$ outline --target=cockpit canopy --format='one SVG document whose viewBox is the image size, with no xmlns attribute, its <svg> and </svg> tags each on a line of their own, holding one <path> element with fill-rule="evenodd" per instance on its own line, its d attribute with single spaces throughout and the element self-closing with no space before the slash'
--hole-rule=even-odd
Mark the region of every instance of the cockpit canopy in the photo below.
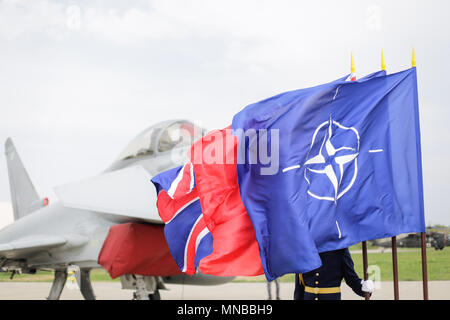
<svg viewBox="0 0 450 320">
<path fill-rule="evenodd" d="M 125 160 L 137 158 L 143 156 L 151 156 L 159 153 L 163 153 L 171 150 L 175 148 L 190 146 L 198 139 L 204 135 L 205 131 L 187 120 L 167 121 L 159 123 L 147 129 L 130 142 L 126 148 L 120 153 L 117 160 Z"/>
</svg>

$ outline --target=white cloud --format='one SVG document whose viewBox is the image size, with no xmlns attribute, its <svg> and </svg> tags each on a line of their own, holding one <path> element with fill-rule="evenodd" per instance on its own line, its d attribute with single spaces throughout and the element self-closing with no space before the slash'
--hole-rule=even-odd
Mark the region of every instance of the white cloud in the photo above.
<svg viewBox="0 0 450 320">
<path fill-rule="evenodd" d="M 67 30 L 61 28 L 65 23 L 66 18 L 63 11 L 65 7 L 61 4 L 45 0 L 30 1 L 16 0 L 5 0 L 0 3 L 0 37 L 10 40 L 25 35 L 29 35 L 37 32 L 41 32 L 53 38 L 61 38 Z"/>
<path fill-rule="evenodd" d="M 156 12 L 140 10 L 136 8 L 132 8 L 121 11 L 115 9 L 103 10 L 99 10 L 92 8 L 86 8 L 82 17 L 82 30 L 87 33 L 94 35 L 100 38 L 112 41 L 118 44 L 123 44 L 138 43 L 150 39 L 162 39 L 179 38 L 184 36 L 186 30 L 178 27 L 176 21 L 172 21 Z"/>
<path fill-rule="evenodd" d="M 71 1 L 33 0 L 0 0 L 0 70 L 0 111 L 0 142 L 10 135 L 14 138 L 38 190 L 45 196 L 54 185 L 94 173 L 105 166 L 135 134 L 153 123 L 170 118 L 187 118 L 203 122 L 210 129 L 227 126 L 235 113 L 248 104 L 287 90 L 318 84 L 341 76 L 349 71 L 349 52 L 354 51 L 358 76 L 378 69 L 381 47 L 385 52 L 389 73 L 404 69 L 410 66 L 411 47 L 415 45 L 418 60 L 419 94 L 423 140 L 424 177 L 427 215 L 441 217 L 445 223 L 450 223 L 443 201 L 445 197 L 435 196 L 437 187 L 444 193 L 449 193 L 450 172 L 436 172 L 435 159 L 444 164 L 448 157 L 441 147 L 447 144 L 448 130 L 445 121 L 449 116 L 449 110 L 439 93 L 450 91 L 447 76 L 450 66 L 447 62 L 450 43 L 449 1 L 444 0 L 431 4 L 425 1 L 335 1 L 303 2 L 295 0 L 226 1 L 194 0 L 187 1 L 163 0 L 122 2 L 110 0 Z M 9 200 L 9 188 L 4 159 L 0 156 L 0 200 Z"/>
<path fill-rule="evenodd" d="M 326 4 L 327 10 L 323 10 L 322 5 L 303 3 L 291 0 L 274 1 L 264 0 L 249 0 L 244 2 L 235 0 L 222 2 L 203 0 L 181 1 L 157 0 L 151 1 L 151 7 L 140 7 L 131 5 L 124 8 L 115 7 L 113 2 L 105 7 L 104 1 L 90 1 L 84 5 L 67 4 L 46 0 L 36 0 L 31 2 L 24 0 L 4 0 L 0 5 L 1 36 L 8 39 L 15 38 L 34 32 L 43 32 L 49 36 L 58 38 L 70 36 L 71 31 L 78 31 L 83 34 L 96 36 L 100 39 L 113 41 L 119 44 L 127 44 L 154 39 L 175 39 L 195 37 L 203 38 L 222 37 L 238 40 L 267 41 L 268 38 L 296 42 L 301 42 L 312 33 L 310 29 L 320 27 L 326 18 L 328 23 L 339 23 L 343 26 L 352 24 L 349 13 L 346 12 L 346 6 L 332 2 Z M 332 30 L 331 34 L 325 35 L 325 39 L 332 37 L 337 32 Z"/>
</svg>

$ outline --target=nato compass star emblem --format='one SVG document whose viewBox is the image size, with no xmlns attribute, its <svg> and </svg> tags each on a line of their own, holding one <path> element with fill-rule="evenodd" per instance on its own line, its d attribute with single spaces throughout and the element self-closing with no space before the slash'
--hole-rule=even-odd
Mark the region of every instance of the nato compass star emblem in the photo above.
<svg viewBox="0 0 450 320">
<path fill-rule="evenodd" d="M 357 158 L 359 154 L 360 140 L 358 131 L 353 127 L 347 127 L 334 120 L 330 116 L 330 120 L 324 122 L 318 126 L 314 133 L 310 147 L 304 165 L 304 177 L 309 186 L 307 193 L 316 199 L 332 201 L 336 203 L 353 185 L 356 179 L 358 171 Z"/>
<path fill-rule="evenodd" d="M 336 121 L 330 116 L 329 120 L 324 122 L 317 127 L 313 135 L 309 150 L 303 164 L 299 164 L 287 167 L 281 170 L 284 174 L 292 170 L 303 168 L 304 172 L 304 178 L 308 184 L 307 194 L 316 199 L 334 202 L 336 204 L 338 200 L 351 189 L 354 184 L 358 174 L 358 157 L 360 154 L 360 135 L 356 128 L 352 127 L 347 127 Z M 383 149 L 371 149 L 367 152 L 371 154 L 383 152 Z"/>
<path fill-rule="evenodd" d="M 308 184 L 307 192 L 309 196 L 319 200 L 331 201 L 336 205 L 338 200 L 351 189 L 354 184 L 358 174 L 358 165 L 357 161 L 360 154 L 360 136 L 357 130 L 353 127 L 347 127 L 336 121 L 330 116 L 329 120 L 324 122 L 317 127 L 313 135 L 311 143 L 304 163 L 291 166 L 282 169 L 282 173 L 302 168 L 304 173 L 304 178 Z M 369 149 L 368 154 L 381 153 L 384 149 Z M 338 232 L 338 237 L 341 238 L 342 236 L 338 221 L 336 219 L 336 225 Z"/>
<path fill-rule="evenodd" d="M 307 191 L 308 195 L 318 200 L 331 201 L 336 205 L 338 200 L 351 189 L 354 184 L 358 174 L 358 165 L 357 161 L 360 154 L 360 135 L 356 128 L 352 127 L 347 127 L 336 121 L 330 116 L 329 120 L 322 123 L 317 127 L 313 135 L 308 153 L 303 164 L 292 165 L 281 170 L 284 173 L 301 168 L 303 169 L 304 177 L 308 185 Z M 370 149 L 367 153 L 381 153 L 384 149 Z M 338 221 L 336 219 L 336 226 L 338 233 L 339 240 L 342 236 Z"/>
</svg>

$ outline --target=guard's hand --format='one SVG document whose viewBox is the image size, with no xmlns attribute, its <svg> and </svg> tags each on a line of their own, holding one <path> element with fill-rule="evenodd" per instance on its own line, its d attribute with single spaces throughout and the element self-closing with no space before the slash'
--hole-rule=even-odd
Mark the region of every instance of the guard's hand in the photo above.
<svg viewBox="0 0 450 320">
<path fill-rule="evenodd" d="M 361 280 L 362 287 L 362 291 L 370 293 L 372 293 L 374 288 L 374 283 L 373 281 L 369 279 L 370 280 Z"/>
</svg>

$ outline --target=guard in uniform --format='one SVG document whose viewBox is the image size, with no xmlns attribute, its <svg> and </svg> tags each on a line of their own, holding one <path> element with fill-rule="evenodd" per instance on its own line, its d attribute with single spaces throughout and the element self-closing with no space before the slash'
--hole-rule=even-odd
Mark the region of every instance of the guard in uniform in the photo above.
<svg viewBox="0 0 450 320">
<path fill-rule="evenodd" d="M 365 281 L 359 278 L 354 269 L 354 265 L 348 248 L 325 252 L 319 254 L 322 261 L 322 266 L 312 271 L 302 274 L 296 274 L 295 279 L 295 285 L 294 300 L 341 300 L 340 286 L 343 278 L 347 285 L 351 287 L 356 294 L 363 297 L 365 296 L 365 292 L 372 293 L 374 285 L 372 280 Z"/>
</svg>

